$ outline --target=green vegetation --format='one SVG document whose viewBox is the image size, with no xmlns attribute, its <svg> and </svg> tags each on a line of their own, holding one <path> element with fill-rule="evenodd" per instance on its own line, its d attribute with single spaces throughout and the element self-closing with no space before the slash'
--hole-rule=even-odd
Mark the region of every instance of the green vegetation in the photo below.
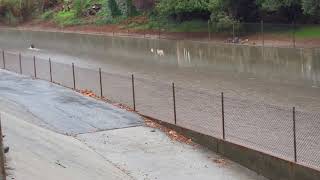
<svg viewBox="0 0 320 180">
<path fill-rule="evenodd" d="M 45 12 L 40 16 L 42 20 L 49 20 L 53 18 L 54 16 L 54 11 L 50 10 L 49 10 Z"/>
<path fill-rule="evenodd" d="M 61 26 L 76 25 L 82 24 L 81 19 L 77 18 L 77 12 L 74 10 L 69 10 L 71 11 L 63 12 L 64 11 L 58 12 L 58 13 L 54 15 L 53 20 L 58 24 Z"/>
<path fill-rule="evenodd" d="M 94 24 L 98 25 L 111 24 L 120 24 L 125 27 L 140 30 L 150 29 L 174 32 L 207 32 L 209 27 L 211 32 L 230 32 L 235 31 L 239 33 L 253 32 L 258 33 L 260 24 L 250 27 L 244 24 L 246 22 L 252 22 L 259 23 L 262 19 L 266 22 L 285 23 L 291 24 L 292 22 L 301 23 L 316 24 L 320 22 L 320 0 L 134 0 L 34 0 L 0 0 L 0 21 L 14 25 L 30 19 L 38 19 L 44 21 L 50 21 L 60 26 L 68 26 L 86 24 Z M 298 26 L 296 30 L 297 37 L 319 37 L 319 27 L 315 26 L 302 27 Z M 283 27 L 271 27 L 266 26 L 265 32 L 291 35 L 289 34 L 293 33 L 290 25 Z M 144 4 L 154 4 L 148 6 L 148 9 L 138 10 L 133 2 Z M 138 15 L 138 18 L 131 18 Z"/>
<path fill-rule="evenodd" d="M 320 26 L 305 26 L 307 27 L 302 27 L 298 28 L 296 32 L 295 33 L 298 38 L 319 38 L 320 36 Z"/>
</svg>

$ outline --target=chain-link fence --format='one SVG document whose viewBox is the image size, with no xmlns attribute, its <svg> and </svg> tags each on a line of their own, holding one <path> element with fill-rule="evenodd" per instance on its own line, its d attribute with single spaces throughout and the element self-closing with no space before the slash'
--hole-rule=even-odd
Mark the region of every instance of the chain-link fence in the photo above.
<svg viewBox="0 0 320 180">
<path fill-rule="evenodd" d="M 38 57 L 21 55 L 17 53 L 2 51 L 2 57 L 0 60 L 0 67 L 7 70 L 56 83 L 66 87 L 81 91 L 82 90 L 91 91 L 98 96 L 103 97 L 111 101 L 122 104 L 133 109 L 141 114 L 154 118 L 210 136 L 237 144 L 297 163 L 303 164 L 315 168 L 320 168 L 320 113 L 305 112 L 297 111 L 293 108 L 280 107 L 259 102 L 254 102 L 242 99 L 231 98 L 223 94 L 212 94 L 192 89 L 182 88 L 171 82 L 158 82 L 129 75 L 128 76 L 109 73 L 99 69 L 90 69 L 76 66 L 73 64 L 66 64 L 58 63 L 53 60 Z"/>
</svg>

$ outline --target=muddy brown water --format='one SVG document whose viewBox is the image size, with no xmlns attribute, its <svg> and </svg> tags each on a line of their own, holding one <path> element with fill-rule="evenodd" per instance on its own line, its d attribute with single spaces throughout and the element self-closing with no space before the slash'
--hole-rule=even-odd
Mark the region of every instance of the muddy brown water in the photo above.
<svg viewBox="0 0 320 180">
<path fill-rule="evenodd" d="M 292 106 L 297 108 L 297 128 L 298 158 L 300 162 L 319 167 L 320 165 L 319 145 L 320 113 L 320 49 L 303 49 L 249 46 L 241 45 L 227 45 L 190 41 L 148 39 L 129 37 L 115 37 L 55 32 L 45 32 L 10 30 L 0 30 L 0 48 L 15 53 L 20 52 L 25 55 L 36 55 L 38 60 L 46 60 L 50 57 L 55 62 L 69 64 L 68 71 L 72 62 L 77 66 L 98 70 L 98 68 L 113 74 L 103 73 L 104 94 L 108 97 L 127 104 L 131 104 L 131 74 L 135 74 L 136 80 L 137 111 L 168 122 L 173 122 L 171 82 L 176 82 L 177 114 L 178 125 L 221 138 L 221 108 L 220 93 L 224 92 L 225 97 L 226 139 L 231 141 L 291 160 L 293 156 L 292 127 Z M 91 78 L 98 78 L 96 74 L 82 69 L 81 84 L 94 85 L 99 93 L 97 82 Z M 71 72 L 63 73 L 56 71 L 55 76 L 68 84 L 72 84 Z M 28 49 L 32 43 L 40 50 L 32 50 Z M 65 67 L 55 64 L 57 71 Z"/>
<path fill-rule="evenodd" d="M 0 30 L 0 48 L 25 54 L 34 54 L 45 59 L 51 57 L 52 60 L 69 64 L 73 62 L 77 65 L 92 68 L 100 67 L 105 71 L 126 75 L 133 73 L 139 76 L 155 80 L 161 80 L 169 83 L 175 82 L 179 85 L 190 88 L 203 90 L 218 94 L 223 91 L 230 96 L 267 102 L 287 106 L 298 106 L 304 109 L 319 110 L 318 103 L 320 99 L 319 89 L 320 85 L 320 49 L 301 49 L 251 46 L 211 44 L 191 41 L 159 40 L 128 37 L 113 37 L 67 33 L 39 32 L 11 30 Z M 32 51 L 27 48 L 33 43 L 40 51 Z"/>
</svg>

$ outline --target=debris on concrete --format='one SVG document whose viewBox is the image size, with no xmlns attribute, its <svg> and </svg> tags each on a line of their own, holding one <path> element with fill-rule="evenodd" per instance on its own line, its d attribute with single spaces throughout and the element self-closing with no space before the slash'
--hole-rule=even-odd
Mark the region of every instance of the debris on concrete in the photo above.
<svg viewBox="0 0 320 180">
<path fill-rule="evenodd" d="M 191 145 L 196 146 L 196 144 L 192 142 L 192 139 L 186 137 L 181 134 L 177 133 L 177 132 L 159 124 L 154 121 L 150 119 L 144 118 L 146 126 L 153 128 L 159 129 L 165 133 L 171 140 L 176 141 L 187 144 Z"/>
<path fill-rule="evenodd" d="M 222 158 L 217 158 L 219 159 L 214 159 L 213 161 L 218 164 L 222 166 L 223 166 L 227 165 L 227 161 L 226 160 Z"/>
</svg>

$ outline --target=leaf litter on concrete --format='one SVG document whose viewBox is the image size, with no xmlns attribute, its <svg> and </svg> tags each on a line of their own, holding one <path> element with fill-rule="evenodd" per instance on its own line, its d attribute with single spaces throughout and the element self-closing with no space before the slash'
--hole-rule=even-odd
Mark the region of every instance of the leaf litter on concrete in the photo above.
<svg viewBox="0 0 320 180">
<path fill-rule="evenodd" d="M 158 129 L 164 132 L 171 140 L 183 143 L 194 146 L 196 146 L 196 144 L 192 142 L 192 140 L 173 130 L 164 126 L 149 118 L 147 118 L 143 116 L 146 126 L 153 128 Z M 85 96 L 86 96 L 97 99 L 98 100 L 102 100 L 115 106 L 119 108 L 124 109 L 131 112 L 135 112 L 134 111 L 132 108 L 120 103 L 115 103 L 110 100 L 106 97 L 100 97 L 90 90 L 84 89 L 86 90 L 81 90 L 77 92 L 79 92 Z"/>
</svg>

